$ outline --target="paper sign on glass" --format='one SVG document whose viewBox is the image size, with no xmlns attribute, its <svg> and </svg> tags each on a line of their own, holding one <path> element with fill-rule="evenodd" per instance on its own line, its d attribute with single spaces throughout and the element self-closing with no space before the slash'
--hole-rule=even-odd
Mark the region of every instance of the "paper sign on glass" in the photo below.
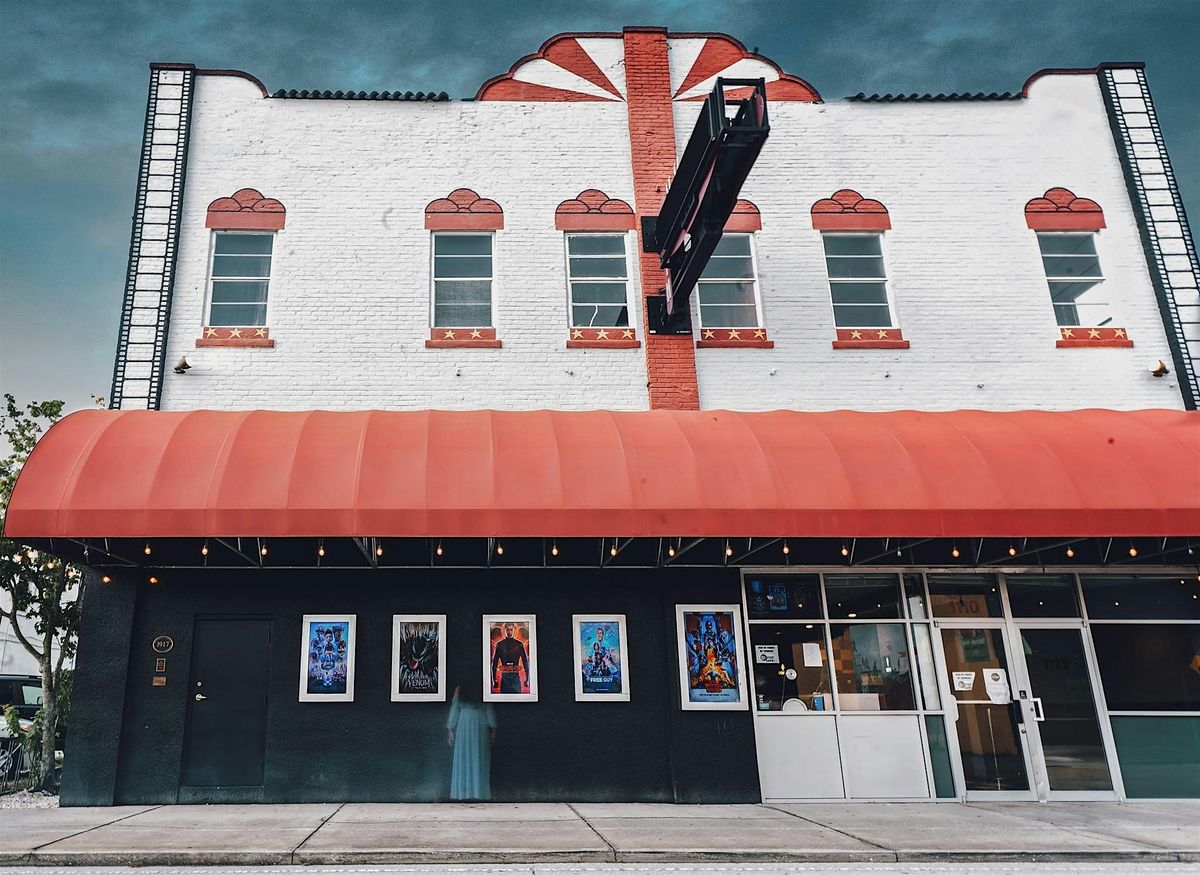
<svg viewBox="0 0 1200 875">
<path fill-rule="evenodd" d="M 953 675 L 953 687 L 955 691 L 969 691 L 973 690 L 975 678 L 975 672 L 968 672 L 956 671 L 952 673 Z"/>
<path fill-rule="evenodd" d="M 822 664 L 822 656 L 819 642 L 804 642 L 802 647 L 803 659 L 803 665 L 806 667 L 820 667 Z"/>
<path fill-rule="evenodd" d="M 1011 700 L 1011 696 L 1006 671 L 1002 669 L 985 669 L 983 672 L 986 692 L 991 702 L 995 704 L 1008 704 Z"/>
<path fill-rule="evenodd" d="M 779 664 L 779 649 L 778 645 L 769 645 L 755 644 L 754 647 L 756 663 L 763 664 Z"/>
</svg>

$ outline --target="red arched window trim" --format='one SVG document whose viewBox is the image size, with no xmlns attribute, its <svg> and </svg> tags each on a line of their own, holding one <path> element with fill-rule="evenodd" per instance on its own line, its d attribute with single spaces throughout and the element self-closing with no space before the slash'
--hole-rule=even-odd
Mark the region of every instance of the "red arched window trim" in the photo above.
<svg viewBox="0 0 1200 875">
<path fill-rule="evenodd" d="M 273 198 L 267 198 L 260 192 L 251 188 L 245 188 L 235 192 L 232 196 L 219 198 L 209 204 L 206 217 L 206 227 L 218 230 L 283 230 L 287 211 L 281 202 Z"/>
<path fill-rule="evenodd" d="M 811 206 L 811 215 L 814 229 L 821 231 L 882 231 L 891 229 L 890 218 L 887 209 L 880 201 L 863 197 L 856 191 L 849 189 L 843 189 L 834 193 L 831 197 L 818 200 Z"/>
<path fill-rule="evenodd" d="M 473 190 L 466 188 L 458 188 L 445 197 L 436 199 L 428 204 L 425 209 L 425 228 L 431 230 L 497 230 L 504 228 L 504 217 L 502 209 L 496 201 L 481 197 Z"/>
</svg>

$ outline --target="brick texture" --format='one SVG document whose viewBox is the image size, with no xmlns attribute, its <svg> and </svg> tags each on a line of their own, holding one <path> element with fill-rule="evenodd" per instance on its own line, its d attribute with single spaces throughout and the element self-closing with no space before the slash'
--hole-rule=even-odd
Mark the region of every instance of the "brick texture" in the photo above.
<svg viewBox="0 0 1200 875">
<path fill-rule="evenodd" d="M 635 207 L 638 217 L 657 215 L 676 164 L 675 135 L 672 122 L 672 100 L 666 30 L 645 29 L 625 31 L 625 64 L 629 135 L 632 155 Z M 698 409 L 700 405 L 693 338 L 682 336 L 652 335 L 644 321 L 647 379 L 651 408 Z M 641 252 L 639 220 L 638 249 L 643 296 L 657 294 L 667 285 L 657 254 Z"/>
</svg>

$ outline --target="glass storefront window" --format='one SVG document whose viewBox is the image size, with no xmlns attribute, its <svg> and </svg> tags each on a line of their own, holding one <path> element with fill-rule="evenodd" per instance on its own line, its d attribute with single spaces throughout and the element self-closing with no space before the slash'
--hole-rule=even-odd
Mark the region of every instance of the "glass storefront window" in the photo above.
<svg viewBox="0 0 1200 875">
<path fill-rule="evenodd" d="M 1068 574 L 1057 575 L 1020 574 L 1007 576 L 1006 580 L 1011 611 L 1014 617 L 1079 617 L 1074 577 Z"/>
<path fill-rule="evenodd" d="M 914 624 L 912 628 L 914 643 L 918 666 L 918 674 L 925 710 L 941 710 L 940 699 L 930 628 L 927 624 Z"/>
<path fill-rule="evenodd" d="M 1119 624 L 1093 623 L 1091 630 L 1107 706 L 1110 711 L 1200 711 L 1200 624 Z"/>
<path fill-rule="evenodd" d="M 894 575 L 838 575 L 825 576 L 826 595 L 830 619 L 857 619 L 900 618 L 898 577 Z"/>
<path fill-rule="evenodd" d="M 1174 716 L 1113 716 L 1112 729 L 1126 794 L 1131 798 L 1200 798 L 1200 717 Z"/>
<path fill-rule="evenodd" d="M 819 576 L 814 574 L 795 575 L 747 575 L 745 583 L 748 616 L 752 619 L 822 619 Z"/>
<path fill-rule="evenodd" d="M 947 734 L 943 715 L 926 715 L 924 719 L 929 743 L 930 759 L 934 778 L 935 798 L 951 798 L 955 797 L 953 775 Z"/>
<path fill-rule="evenodd" d="M 830 627 L 839 706 L 842 711 L 915 710 L 916 706 L 911 674 L 909 653 L 903 623 L 865 623 L 861 624 L 835 624 Z"/>
<path fill-rule="evenodd" d="M 935 617 L 963 619 L 977 619 L 989 617 L 1002 617 L 1003 613 L 997 578 L 990 574 L 930 574 L 928 580 L 932 612 Z"/>
<path fill-rule="evenodd" d="M 908 607 L 908 616 L 912 619 L 927 619 L 928 615 L 922 575 L 918 574 L 905 574 L 903 578 L 906 603 Z"/>
<path fill-rule="evenodd" d="M 1082 579 L 1085 602 L 1090 619 L 1154 619 L 1187 620 L 1200 619 L 1200 581 L 1197 574 L 1179 575 L 1084 575 Z"/>
<path fill-rule="evenodd" d="M 832 711 L 833 703 L 829 682 L 828 659 L 824 636 L 824 624 L 756 624 L 751 627 L 751 646 L 755 691 L 755 706 L 758 710 L 781 711 Z M 789 669 L 795 672 L 795 677 L 788 678 Z"/>
</svg>

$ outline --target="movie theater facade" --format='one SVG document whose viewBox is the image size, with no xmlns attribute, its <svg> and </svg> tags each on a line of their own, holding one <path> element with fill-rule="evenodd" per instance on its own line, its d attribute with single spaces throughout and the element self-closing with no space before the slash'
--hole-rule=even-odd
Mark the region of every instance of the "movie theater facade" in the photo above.
<svg viewBox="0 0 1200 875">
<path fill-rule="evenodd" d="M 1140 63 L 1039 72 L 1017 94 L 866 96 L 825 102 L 813 86 L 726 36 L 630 27 L 620 34 L 560 34 L 461 101 L 439 93 L 275 91 L 242 72 L 153 64 L 111 408 L 74 413 L 46 433 L 21 474 L 6 517 L 6 536 L 87 565 L 63 805 L 475 799 L 500 801 L 1131 800 L 1200 797 L 1200 463 L 1196 256 Z M 685 224 L 719 196 L 730 206 L 694 286 L 679 299 L 674 259 L 713 241 L 712 227 L 674 238 L 676 204 Z M 747 119 L 762 152 L 747 162 L 737 137 Z"/>
</svg>

